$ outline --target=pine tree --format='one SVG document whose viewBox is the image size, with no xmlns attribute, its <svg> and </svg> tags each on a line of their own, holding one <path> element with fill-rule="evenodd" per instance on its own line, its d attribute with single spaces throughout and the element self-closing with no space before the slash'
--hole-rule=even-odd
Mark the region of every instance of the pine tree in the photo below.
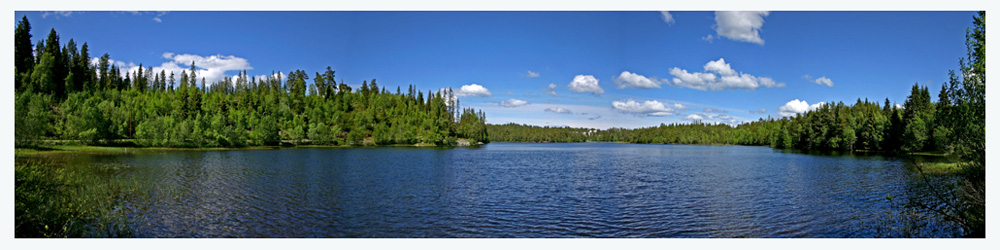
<svg viewBox="0 0 1000 250">
<path fill-rule="evenodd" d="M 24 75 L 29 75 L 34 66 L 35 59 L 32 51 L 31 36 L 30 32 L 31 26 L 26 16 L 22 16 L 15 29 L 14 39 L 15 47 L 14 57 L 15 63 L 15 90 L 21 90 L 23 82 Z"/>
</svg>

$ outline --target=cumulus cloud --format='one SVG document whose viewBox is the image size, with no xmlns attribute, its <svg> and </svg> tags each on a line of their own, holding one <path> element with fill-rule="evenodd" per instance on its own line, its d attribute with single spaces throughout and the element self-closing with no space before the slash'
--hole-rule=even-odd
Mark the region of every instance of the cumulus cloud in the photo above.
<svg viewBox="0 0 1000 250">
<path fill-rule="evenodd" d="M 216 82 L 229 78 L 225 73 L 231 71 L 249 70 L 253 68 L 246 59 L 230 55 L 229 56 L 219 55 L 204 56 L 189 54 L 178 54 L 170 52 L 165 52 L 160 56 L 168 61 L 162 63 L 158 66 L 150 66 L 142 65 L 144 72 L 149 72 L 158 73 L 164 71 L 168 77 L 172 72 L 175 76 L 175 80 L 179 80 L 181 72 L 189 73 L 192 61 L 195 65 L 195 74 L 199 82 L 204 77 L 206 84 L 210 85 Z M 133 63 L 109 59 L 109 63 L 115 65 L 125 73 L 131 74 L 137 72 L 140 66 Z M 99 63 L 100 58 L 95 57 L 91 59 L 91 64 L 95 65 Z M 262 79 L 267 76 L 262 75 L 257 78 Z M 285 76 L 279 72 L 276 75 Z"/>
<path fill-rule="evenodd" d="M 645 89 L 652 88 L 660 88 L 660 82 L 654 78 L 650 78 L 627 71 L 623 71 L 620 75 L 614 78 L 614 80 L 618 85 L 618 89 L 631 88 L 641 88 Z"/>
<path fill-rule="evenodd" d="M 674 24 L 675 22 L 675 21 L 671 14 L 667 11 L 660 11 L 662 19 L 665 23 L 670 24 Z"/>
<path fill-rule="evenodd" d="M 830 87 L 831 87 L 835 84 L 828 78 L 827 78 L 824 76 L 813 81 L 817 84 L 826 85 Z"/>
<path fill-rule="evenodd" d="M 571 91 L 579 93 L 590 92 L 596 94 L 601 94 L 605 92 L 599 85 L 599 80 L 591 75 L 578 75 L 574 77 L 574 80 L 567 86 Z"/>
<path fill-rule="evenodd" d="M 736 118 L 725 114 L 711 113 L 700 113 L 698 114 L 691 114 L 684 117 L 685 120 L 697 121 L 708 122 L 710 121 L 718 123 L 722 123 L 726 124 L 735 125 L 739 123 Z"/>
<path fill-rule="evenodd" d="M 817 109 L 825 104 L 825 102 L 821 102 L 810 105 L 805 101 L 797 99 L 795 99 L 788 102 L 784 105 L 778 109 L 781 116 L 794 116 L 798 114 L 804 113 L 808 111 L 812 111 Z"/>
<path fill-rule="evenodd" d="M 471 84 L 469 85 L 464 85 L 459 89 L 453 92 L 457 96 L 470 96 L 485 97 L 489 97 L 493 95 L 489 90 L 482 86 L 477 84 Z"/>
<path fill-rule="evenodd" d="M 196 78 L 205 78 L 206 84 L 212 84 L 228 77 L 224 74 L 228 71 L 237 71 L 251 69 L 253 68 L 246 59 L 230 55 L 229 56 L 219 55 L 204 56 L 189 54 L 177 54 L 170 52 L 166 52 L 162 54 L 163 58 L 169 60 L 156 67 L 152 67 L 153 72 L 168 71 L 167 75 L 172 72 L 179 77 L 181 71 L 188 71 L 192 62 L 196 66 Z M 129 72 L 135 71 L 139 67 L 130 67 Z"/>
<path fill-rule="evenodd" d="M 825 85 L 831 87 L 834 85 L 833 81 L 830 79 L 824 76 L 814 80 L 809 74 L 803 76 L 803 78 L 817 84 L 821 85 Z"/>
<path fill-rule="evenodd" d="M 684 117 L 685 120 L 703 120 L 706 119 L 702 116 L 698 114 L 691 114 Z"/>
<path fill-rule="evenodd" d="M 684 106 L 670 105 L 654 100 L 648 100 L 641 103 L 629 98 L 627 101 L 613 101 L 611 106 L 615 109 L 626 113 L 630 113 L 638 115 L 653 116 L 672 116 L 677 114 L 677 107 L 685 108 Z"/>
<path fill-rule="evenodd" d="M 512 98 L 501 102 L 500 105 L 504 107 L 515 107 L 527 105 L 529 103 L 526 101 Z"/>
<path fill-rule="evenodd" d="M 730 64 L 725 62 L 723 57 L 718 60 L 714 61 L 707 62 L 703 67 L 705 71 L 710 72 L 716 73 L 723 76 L 728 76 L 737 75 L 736 71 L 732 69 Z"/>
<path fill-rule="evenodd" d="M 546 95 L 553 96 L 558 96 L 558 94 L 554 91 L 557 87 L 557 85 L 553 83 L 550 83 L 548 86 L 548 90 L 546 93 Z"/>
<path fill-rule="evenodd" d="M 715 11 L 715 18 L 716 23 L 715 27 L 716 31 L 719 36 L 728 38 L 732 40 L 746 42 L 755 43 L 760 45 L 764 45 L 764 41 L 760 36 L 760 30 L 764 22 L 763 18 L 769 15 L 769 11 Z"/>
<path fill-rule="evenodd" d="M 270 75 L 256 75 L 255 77 L 258 81 L 261 80 L 269 78 L 275 78 L 286 79 L 286 75 L 281 72 L 277 72 Z"/>
<path fill-rule="evenodd" d="M 112 59 L 109 58 L 108 63 L 109 61 L 109 65 L 113 65 L 120 69 L 120 70 L 124 70 L 129 72 L 131 72 L 127 70 L 134 68 L 138 69 L 138 66 L 132 62 L 125 62 Z M 96 68 L 100 61 L 100 58 L 96 57 L 92 57 L 90 60 L 90 64 L 94 66 Z"/>
<path fill-rule="evenodd" d="M 540 75 L 540 73 L 535 72 L 528 70 L 530 71 L 527 71 L 526 77 L 531 78 L 539 77 Z"/>
<path fill-rule="evenodd" d="M 670 81 L 664 81 L 673 86 L 683 87 L 701 90 L 711 90 L 713 91 L 731 89 L 739 89 L 754 90 L 760 87 L 784 87 L 785 83 L 779 83 L 768 77 L 760 77 L 735 71 L 729 64 L 724 61 L 724 57 L 718 60 L 709 62 L 704 65 L 705 72 L 689 72 L 686 70 L 675 67 L 670 69 L 669 73 L 675 77 Z"/>
<path fill-rule="evenodd" d="M 572 114 L 572 111 L 560 107 L 556 107 L 554 108 L 547 108 L 543 111 L 548 112 L 550 112 L 564 114 Z"/>
</svg>

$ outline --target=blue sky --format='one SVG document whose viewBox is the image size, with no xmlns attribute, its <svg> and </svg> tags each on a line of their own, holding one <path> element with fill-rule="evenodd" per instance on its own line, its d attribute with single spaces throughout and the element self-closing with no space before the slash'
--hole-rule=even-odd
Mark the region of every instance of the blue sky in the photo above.
<svg viewBox="0 0 1000 250">
<path fill-rule="evenodd" d="M 192 59 L 209 81 L 232 75 L 245 68 L 251 76 L 303 69 L 311 75 L 329 66 L 336 70 L 338 80 L 356 86 L 373 78 L 388 90 L 412 85 L 424 91 L 452 88 L 461 93 L 460 105 L 485 110 L 488 122 L 601 128 L 654 126 L 663 123 L 715 122 L 736 123 L 803 112 L 818 103 L 842 101 L 850 105 L 858 98 L 881 102 L 886 98 L 901 104 L 914 83 L 929 85 L 933 97 L 965 52 L 964 35 L 975 12 L 697 12 L 685 11 L 665 13 L 653 11 L 607 12 L 205 12 L 20 12 L 15 12 L 14 24 L 24 15 L 31 21 L 33 40 L 45 39 L 50 29 L 55 27 L 64 45 L 71 37 L 79 44 L 87 42 L 94 58 L 106 53 L 128 68 L 133 64 L 169 70 L 187 69 Z"/>
</svg>

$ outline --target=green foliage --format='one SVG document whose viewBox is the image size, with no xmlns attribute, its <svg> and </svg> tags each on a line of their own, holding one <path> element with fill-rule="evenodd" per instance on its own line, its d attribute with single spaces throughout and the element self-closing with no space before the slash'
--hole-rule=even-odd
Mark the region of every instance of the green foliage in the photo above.
<svg viewBox="0 0 1000 250">
<path fill-rule="evenodd" d="M 64 46 L 59 46 L 59 37 L 53 29 L 45 41 L 40 41 L 35 47 L 39 54 L 35 56 L 31 53 L 29 25 L 24 17 L 15 31 L 16 71 L 16 147 L 34 146 L 40 139 L 77 140 L 87 144 L 130 144 L 169 147 L 237 147 L 259 145 L 281 145 L 283 139 L 290 143 L 336 144 L 346 141 L 352 144 L 408 144 L 419 143 L 451 145 L 456 137 L 467 136 L 473 141 L 488 142 L 484 113 L 468 109 L 460 113 L 451 90 L 418 95 L 398 93 L 392 94 L 379 87 L 375 79 L 364 82 L 359 90 L 354 91 L 344 82 L 337 84 L 333 70 L 329 66 L 321 75 L 318 71 L 312 85 L 307 85 L 308 74 L 301 70 L 292 71 L 284 81 L 280 77 L 249 78 L 245 71 L 235 77 L 208 84 L 203 77 L 199 85 L 196 65 L 180 73 L 179 81 L 162 71 L 158 74 L 141 65 L 135 72 L 123 71 L 112 64 L 108 53 L 101 56 L 95 67 L 91 67 L 87 43 L 79 51 L 72 39 Z"/>
<path fill-rule="evenodd" d="M 922 150 L 928 138 L 928 131 L 925 130 L 927 126 L 923 119 L 919 117 L 915 117 L 907 123 L 905 128 L 903 137 L 904 139 L 903 150 L 913 152 Z"/>
<path fill-rule="evenodd" d="M 31 36 L 30 32 L 31 26 L 26 16 L 22 16 L 15 29 L 14 37 L 15 49 L 14 55 L 15 67 L 15 90 L 21 90 L 24 82 L 24 76 L 29 75 L 34 66 L 34 56 L 32 51 Z"/>
<path fill-rule="evenodd" d="M 36 159 L 15 159 L 14 170 L 14 229 L 15 237 L 114 237 L 131 236 L 120 208 L 116 209 L 118 200 L 108 197 L 123 197 L 136 192 L 137 183 L 123 180 L 108 181 L 100 176 L 111 174 L 122 169 L 112 166 L 88 166 L 81 168 L 67 168 L 48 161 Z"/>
<path fill-rule="evenodd" d="M 26 92 L 24 93 L 15 94 L 15 146 L 21 147 L 34 146 L 36 142 L 45 136 L 50 127 L 51 113 L 50 108 L 46 105 L 51 102 L 51 96 Z"/>
<path fill-rule="evenodd" d="M 501 125 L 487 124 L 487 130 L 490 140 L 496 142 L 584 142 L 588 140 L 588 133 L 589 129 L 581 128 L 557 127 L 542 127 L 510 123 Z"/>
<path fill-rule="evenodd" d="M 482 142 L 486 143 L 490 141 L 488 131 L 484 121 L 485 121 L 485 114 L 481 112 L 477 113 L 471 109 L 465 109 L 462 113 L 460 121 L 457 125 L 457 135 L 460 137 L 469 139 L 472 143 L 478 142 Z"/>
</svg>

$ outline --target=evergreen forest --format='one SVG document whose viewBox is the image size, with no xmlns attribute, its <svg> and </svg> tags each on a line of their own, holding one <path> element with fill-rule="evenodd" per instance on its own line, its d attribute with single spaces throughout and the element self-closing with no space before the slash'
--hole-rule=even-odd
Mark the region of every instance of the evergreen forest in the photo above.
<svg viewBox="0 0 1000 250">
<path fill-rule="evenodd" d="M 353 89 L 342 81 L 337 84 L 335 71 L 330 68 L 312 75 L 300 70 L 258 78 L 248 76 L 245 70 L 236 76 L 212 83 L 200 78 L 193 61 L 190 68 L 177 75 L 164 71 L 156 72 L 140 64 L 138 70 L 129 71 L 113 64 L 108 54 L 103 55 L 93 64 L 87 43 L 79 45 L 72 39 L 63 44 L 55 30 L 32 46 L 29 21 L 23 16 L 15 31 L 15 146 L 26 147 L 69 141 L 92 145 L 113 145 L 169 147 L 238 147 L 272 145 L 456 145 L 461 138 L 473 143 L 488 142 L 484 112 L 459 107 L 458 100 L 451 89 L 424 92 L 411 85 L 404 91 L 397 87 L 393 92 L 378 84 L 375 79 L 364 81 L 359 89 Z"/>
</svg>

